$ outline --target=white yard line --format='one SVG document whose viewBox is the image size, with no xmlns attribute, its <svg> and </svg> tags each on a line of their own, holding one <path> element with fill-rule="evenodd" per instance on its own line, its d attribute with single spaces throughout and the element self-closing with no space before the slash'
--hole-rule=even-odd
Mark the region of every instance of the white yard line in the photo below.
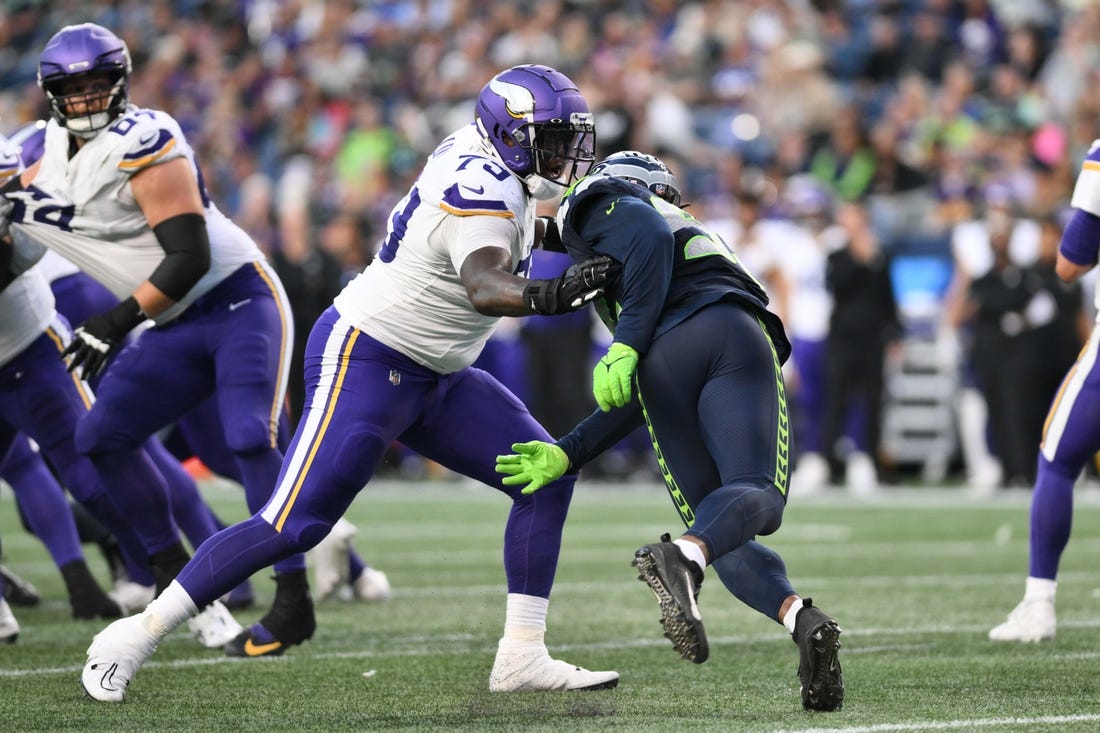
<svg viewBox="0 0 1100 733">
<path fill-rule="evenodd" d="M 1012 726 L 1033 726 L 1042 725 L 1056 726 L 1071 723 L 1100 721 L 1100 714 L 994 718 L 898 723 L 888 723 L 860 726 L 845 727 L 782 729 L 772 733 L 888 733 L 896 731 L 954 730 L 969 730 L 977 728 Z"/>
<path fill-rule="evenodd" d="M 483 653 L 490 656 L 496 649 L 496 644 L 478 646 L 474 636 L 463 634 L 441 634 L 437 635 L 391 637 L 379 642 L 380 648 L 355 651 L 303 654 L 312 660 L 335 659 L 366 659 L 429 656 L 443 654 L 442 647 L 453 645 L 455 654 Z M 983 634 L 988 630 L 986 625 L 956 626 L 931 626 L 900 628 L 874 627 L 844 631 L 844 639 L 871 637 L 878 639 L 893 637 L 938 634 Z M 553 652 L 595 650 L 632 649 L 668 646 L 665 638 L 651 638 L 601 642 L 551 645 Z M 183 667 L 265 662 L 280 663 L 294 657 L 280 657 L 247 660 L 218 656 L 174 660 L 169 662 L 149 661 L 142 669 Z M 761 643 L 781 641 L 789 643 L 789 636 L 777 628 L 775 632 L 730 636 L 709 637 L 712 645 L 727 645 Z M 20 678 L 54 674 L 78 674 L 82 666 L 71 666 L 33 669 L 0 669 L 0 678 Z M 927 646 L 909 644 L 897 646 L 876 645 L 864 647 L 854 646 L 849 642 L 845 647 L 845 654 L 877 653 L 897 649 L 909 649 Z M 1059 621 L 1060 628 L 1100 628 L 1100 619 L 1080 621 Z M 1076 654 L 1063 656 L 1068 659 L 1090 657 Z M 401 648 L 414 643 L 416 648 Z"/>
</svg>

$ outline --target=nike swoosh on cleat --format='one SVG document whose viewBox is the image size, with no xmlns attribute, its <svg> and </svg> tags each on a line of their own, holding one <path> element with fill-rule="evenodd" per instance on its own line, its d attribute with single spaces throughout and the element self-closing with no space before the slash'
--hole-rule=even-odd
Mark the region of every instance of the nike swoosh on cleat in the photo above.
<svg viewBox="0 0 1100 733">
<path fill-rule="evenodd" d="M 118 688 L 113 685 L 113 677 L 118 667 L 117 663 L 113 663 L 103 674 L 100 681 L 100 687 L 109 691 L 118 691 Z"/>
<path fill-rule="evenodd" d="M 236 310 L 241 307 L 251 302 L 251 298 L 249 298 L 244 300 L 229 304 L 228 308 L 231 312 Z"/>
<path fill-rule="evenodd" d="M 282 647 L 282 642 L 276 641 L 270 643 L 256 645 L 251 638 L 246 640 L 243 650 L 247 656 L 261 656 L 277 650 Z"/>
</svg>

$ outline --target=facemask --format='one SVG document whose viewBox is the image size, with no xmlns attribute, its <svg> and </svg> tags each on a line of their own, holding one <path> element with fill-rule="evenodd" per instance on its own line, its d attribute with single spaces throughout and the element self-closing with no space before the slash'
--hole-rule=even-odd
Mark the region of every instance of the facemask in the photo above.
<svg viewBox="0 0 1100 733">
<path fill-rule="evenodd" d="M 567 188 L 561 184 L 542 177 L 536 174 L 530 174 L 523 179 L 530 194 L 535 198 L 539 200 L 550 200 L 561 197 Z"/>
</svg>

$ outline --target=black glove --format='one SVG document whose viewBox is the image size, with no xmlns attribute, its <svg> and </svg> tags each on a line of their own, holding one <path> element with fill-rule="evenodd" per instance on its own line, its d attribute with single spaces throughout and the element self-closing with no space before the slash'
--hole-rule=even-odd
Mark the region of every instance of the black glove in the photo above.
<svg viewBox="0 0 1100 733">
<path fill-rule="evenodd" d="M 117 350 L 128 333 L 147 318 L 134 297 L 130 296 L 109 311 L 89 318 L 75 330 L 73 339 L 62 353 L 62 359 L 72 357 L 66 369 L 71 372 L 78 366 L 82 366 L 82 375 L 85 380 L 98 376 L 102 371 L 108 359 Z"/>
<path fill-rule="evenodd" d="M 603 255 L 572 265 L 559 277 L 547 280 L 531 280 L 524 290 L 523 297 L 525 302 L 533 312 L 542 315 L 556 315 L 578 310 L 592 300 L 603 294 L 603 286 L 612 273 L 613 260 Z"/>
</svg>

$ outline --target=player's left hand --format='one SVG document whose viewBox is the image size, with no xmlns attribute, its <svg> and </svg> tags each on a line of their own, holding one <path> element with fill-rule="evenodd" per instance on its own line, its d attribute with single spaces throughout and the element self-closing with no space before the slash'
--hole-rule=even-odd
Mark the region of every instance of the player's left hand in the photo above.
<svg viewBox="0 0 1100 733">
<path fill-rule="evenodd" d="M 87 380 L 98 376 L 103 370 L 108 360 L 121 345 L 127 334 L 136 326 L 147 319 L 135 299 L 131 296 L 108 311 L 89 318 L 75 330 L 73 339 L 62 353 L 62 359 L 68 359 L 67 370 L 71 372 L 79 366 L 82 368 L 82 377 Z"/>
<path fill-rule="evenodd" d="M 521 490 L 522 494 L 529 495 L 551 482 L 559 478 L 568 470 L 569 461 L 564 451 L 555 444 L 538 441 L 524 443 L 515 443 L 511 447 L 515 454 L 498 456 L 496 460 L 496 471 L 507 476 L 501 480 L 503 485 L 510 486 L 528 484 Z"/>
<path fill-rule="evenodd" d="M 601 410 L 607 413 L 613 407 L 622 407 L 631 400 L 633 378 L 638 364 L 638 354 L 633 348 L 623 343 L 613 342 L 605 355 L 597 364 L 593 373 L 593 394 Z"/>
</svg>

